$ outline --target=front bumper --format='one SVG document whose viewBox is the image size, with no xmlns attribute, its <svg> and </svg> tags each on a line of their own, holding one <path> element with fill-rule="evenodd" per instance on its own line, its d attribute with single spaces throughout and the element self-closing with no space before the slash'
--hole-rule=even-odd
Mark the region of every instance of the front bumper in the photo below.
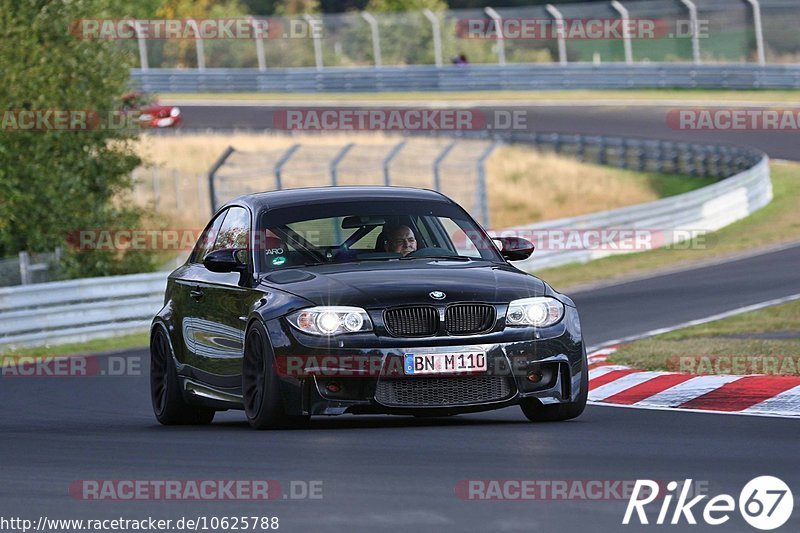
<svg viewBox="0 0 800 533">
<path fill-rule="evenodd" d="M 523 398 L 535 398 L 544 404 L 574 402 L 580 393 L 585 354 L 576 310 L 568 306 L 565 318 L 555 326 L 540 330 L 507 329 L 483 335 L 456 337 L 433 337 L 422 339 L 404 339 L 380 337 L 370 333 L 349 336 L 345 339 L 318 338 L 300 333 L 282 319 L 270 320 L 267 325 L 275 353 L 275 363 L 280 377 L 281 391 L 288 414 L 335 415 L 347 413 L 372 413 L 444 415 L 490 410 L 517 404 Z M 486 354 L 488 370 L 479 374 L 406 376 L 402 370 L 405 353 L 455 353 L 478 351 Z"/>
</svg>

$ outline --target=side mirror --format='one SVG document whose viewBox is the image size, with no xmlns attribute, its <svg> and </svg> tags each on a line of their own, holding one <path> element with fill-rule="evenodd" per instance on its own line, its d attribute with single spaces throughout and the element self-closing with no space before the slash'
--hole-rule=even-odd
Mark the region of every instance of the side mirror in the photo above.
<svg viewBox="0 0 800 533">
<path fill-rule="evenodd" d="M 216 250 L 206 255 L 203 260 L 203 264 L 209 271 L 221 273 L 234 272 L 243 272 L 247 270 L 247 250 L 242 248 L 235 248 L 233 249 L 222 249 Z"/>
<path fill-rule="evenodd" d="M 517 261 L 529 258 L 534 251 L 534 245 L 526 239 L 519 237 L 501 237 L 499 238 L 494 238 L 493 241 L 498 244 L 498 247 L 502 256 L 509 261 Z"/>
</svg>

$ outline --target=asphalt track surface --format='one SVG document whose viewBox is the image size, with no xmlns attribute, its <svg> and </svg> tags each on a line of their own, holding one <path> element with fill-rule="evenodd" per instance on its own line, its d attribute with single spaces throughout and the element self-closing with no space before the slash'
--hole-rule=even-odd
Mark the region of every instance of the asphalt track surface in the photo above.
<svg viewBox="0 0 800 533">
<path fill-rule="evenodd" d="M 279 516 L 281 531 L 654 531 L 755 531 L 735 511 L 723 526 L 653 525 L 660 503 L 649 507 L 650 526 L 621 526 L 627 500 L 474 501 L 461 499 L 455 490 L 461 480 L 632 480 L 644 478 L 662 481 L 693 479 L 706 484 L 709 495 L 730 494 L 736 499 L 745 483 L 759 475 L 776 475 L 800 492 L 800 463 L 797 459 L 798 420 L 589 406 L 583 416 L 567 423 L 529 424 L 517 408 L 449 418 L 425 419 L 387 416 L 315 418 L 307 431 L 252 432 L 240 412 L 221 413 L 212 426 L 203 428 L 166 428 L 156 424 L 149 405 L 146 350 L 125 353 L 128 359 L 142 362 L 141 374 L 122 377 L 60 378 L 0 377 L 0 517 L 47 518 L 159 518 L 243 516 Z M 668 326 L 800 291 L 800 245 L 779 251 L 574 294 L 582 316 L 587 342 L 592 345 L 655 328 Z M 71 496 L 67 490 L 72 482 L 90 479 L 164 480 L 168 479 L 277 480 L 288 497 L 290 481 L 323 481 L 322 499 L 260 502 L 86 501 Z M 795 495 L 795 512 L 781 531 L 800 531 L 800 513 Z M 564 126 L 564 131 L 577 131 L 578 123 Z M 655 137 L 662 132 L 642 129 Z"/>
<path fill-rule="evenodd" d="M 650 138 L 685 142 L 713 143 L 756 147 L 774 158 L 800 160 L 800 131 L 707 131 L 674 129 L 668 124 L 667 115 L 672 109 L 696 109 L 703 106 L 691 105 L 655 105 L 651 107 L 616 105 L 571 105 L 531 106 L 519 105 L 505 107 L 479 108 L 485 110 L 524 111 L 526 129 L 535 131 Z M 272 129 L 274 108 L 267 105 L 247 105 L 223 106 L 193 105 L 187 102 L 180 105 L 184 119 L 183 129 Z M 416 104 L 409 102 L 407 107 L 412 108 Z M 297 106 L 301 108 L 309 106 L 304 103 Z M 757 107 L 748 107 L 748 109 L 766 109 Z M 342 103 L 340 107 L 347 107 L 347 103 Z M 380 108 L 380 104 L 369 107 Z"/>
</svg>

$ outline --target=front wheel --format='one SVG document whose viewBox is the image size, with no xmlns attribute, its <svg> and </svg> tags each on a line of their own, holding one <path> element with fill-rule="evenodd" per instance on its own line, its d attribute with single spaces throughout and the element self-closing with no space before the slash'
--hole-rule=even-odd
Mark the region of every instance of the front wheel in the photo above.
<svg viewBox="0 0 800 533">
<path fill-rule="evenodd" d="M 286 414 L 279 388 L 279 380 L 274 367 L 274 356 L 266 331 L 262 323 L 257 321 L 251 326 L 246 334 L 242 373 L 242 390 L 245 413 L 251 426 L 255 429 L 274 429 L 294 427 L 307 423 L 310 416 L 290 416 Z"/>
<path fill-rule="evenodd" d="M 564 403 L 548 405 L 543 405 L 537 398 L 523 398 L 519 404 L 524 414 L 531 422 L 560 421 L 567 420 L 575 418 L 582 414 L 585 408 L 588 396 L 588 363 L 585 349 L 584 347 L 581 372 L 580 392 L 576 401 Z"/>
<path fill-rule="evenodd" d="M 162 327 L 156 327 L 151 334 L 150 350 L 151 354 L 150 375 L 151 397 L 154 413 L 159 423 L 166 425 L 204 425 L 212 423 L 216 410 L 188 404 L 183 398 L 169 341 Z"/>
</svg>

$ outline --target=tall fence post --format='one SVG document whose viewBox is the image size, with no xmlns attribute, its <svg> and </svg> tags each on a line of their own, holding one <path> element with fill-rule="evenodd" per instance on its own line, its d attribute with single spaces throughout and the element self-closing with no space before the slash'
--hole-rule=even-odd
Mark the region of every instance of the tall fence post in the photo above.
<svg viewBox="0 0 800 533">
<path fill-rule="evenodd" d="M 309 14 L 304 14 L 303 17 L 309 26 L 309 28 L 312 38 L 314 50 L 316 69 L 320 71 L 323 67 L 321 39 L 318 29 L 321 24 Z"/>
<path fill-rule="evenodd" d="M 565 24 L 563 15 L 556 7 L 551 4 L 547 4 L 546 9 L 556 22 L 556 29 L 557 43 L 559 55 L 559 63 L 563 65 L 567 63 L 567 58 L 565 36 Z"/>
<path fill-rule="evenodd" d="M 427 8 L 422 11 L 425 17 L 431 22 L 432 28 L 432 33 L 435 63 L 438 68 L 443 66 L 442 52 L 441 29 L 439 19 L 434 12 Z"/>
<path fill-rule="evenodd" d="M 372 44 L 373 51 L 374 65 L 376 68 L 382 66 L 382 58 L 380 42 L 380 34 L 377 20 L 374 15 L 364 10 L 361 14 L 362 18 L 369 24 L 371 32 Z"/>
<path fill-rule="evenodd" d="M 765 65 L 765 54 L 761 13 L 759 0 L 747 0 L 752 7 L 757 50 L 758 61 L 760 65 Z"/>
<path fill-rule="evenodd" d="M 489 228 L 490 224 L 490 219 L 487 193 L 485 163 L 488 158 L 496 148 L 499 143 L 494 142 L 485 149 L 476 162 L 477 168 L 476 206 L 481 218 L 481 222 L 485 228 Z"/>
<path fill-rule="evenodd" d="M 338 186 L 338 166 L 343 159 L 346 155 L 355 145 L 355 143 L 347 143 L 340 151 L 332 160 L 330 164 L 331 186 Z"/>
<path fill-rule="evenodd" d="M 625 60 L 626 64 L 632 64 L 632 50 L 629 20 L 629 11 L 617 0 L 612 0 L 611 5 L 620 15 L 623 25 L 622 32 Z"/>
<path fill-rule="evenodd" d="M 502 19 L 497 11 L 488 6 L 484 8 L 485 13 L 492 19 L 495 26 L 497 37 L 497 46 L 498 64 L 502 65 L 506 65 L 504 34 L 504 30 L 502 26 Z"/>
<path fill-rule="evenodd" d="M 696 5 L 690 0 L 680 0 L 687 8 L 689 12 L 691 29 L 692 35 L 691 34 L 692 44 L 693 62 L 697 64 L 701 63 L 700 55 L 699 32 L 699 28 Z"/>
<path fill-rule="evenodd" d="M 216 212 L 217 208 L 215 189 L 215 178 L 217 172 L 227 160 L 236 150 L 231 146 L 228 146 L 223 153 L 214 164 L 209 171 L 208 175 L 209 195 L 212 214 Z"/>
<path fill-rule="evenodd" d="M 266 71 L 266 63 L 264 45 L 263 41 L 264 31 L 263 19 L 256 20 L 253 16 L 248 16 L 253 32 L 256 48 L 258 67 L 259 71 Z"/>
<path fill-rule="evenodd" d="M 205 63 L 204 46 L 203 39 L 199 29 L 199 26 L 194 18 L 187 21 L 187 25 L 191 25 L 193 27 L 195 34 L 195 40 L 197 59 L 197 70 L 204 71 L 206 67 Z"/>
<path fill-rule="evenodd" d="M 434 190 L 441 192 L 441 183 L 440 168 L 441 164 L 447 156 L 451 150 L 455 147 L 458 141 L 454 140 L 443 149 L 435 159 L 433 163 Z"/>
<path fill-rule="evenodd" d="M 135 33 L 137 38 L 140 62 L 140 67 L 142 71 L 147 71 L 149 68 L 148 56 L 146 40 L 140 27 L 140 21 L 136 20 L 129 23 Z"/>
<path fill-rule="evenodd" d="M 390 166 L 391 162 L 399 153 L 406 143 L 406 141 L 401 141 L 391 149 L 383 161 L 382 164 L 384 180 L 384 185 L 389 187 L 390 183 Z"/>
<path fill-rule="evenodd" d="M 280 190 L 283 188 L 282 179 L 282 170 L 285 165 L 293 155 L 301 146 L 300 144 L 293 144 L 279 159 L 276 163 L 274 169 L 274 173 L 276 185 L 276 190 Z"/>
</svg>

